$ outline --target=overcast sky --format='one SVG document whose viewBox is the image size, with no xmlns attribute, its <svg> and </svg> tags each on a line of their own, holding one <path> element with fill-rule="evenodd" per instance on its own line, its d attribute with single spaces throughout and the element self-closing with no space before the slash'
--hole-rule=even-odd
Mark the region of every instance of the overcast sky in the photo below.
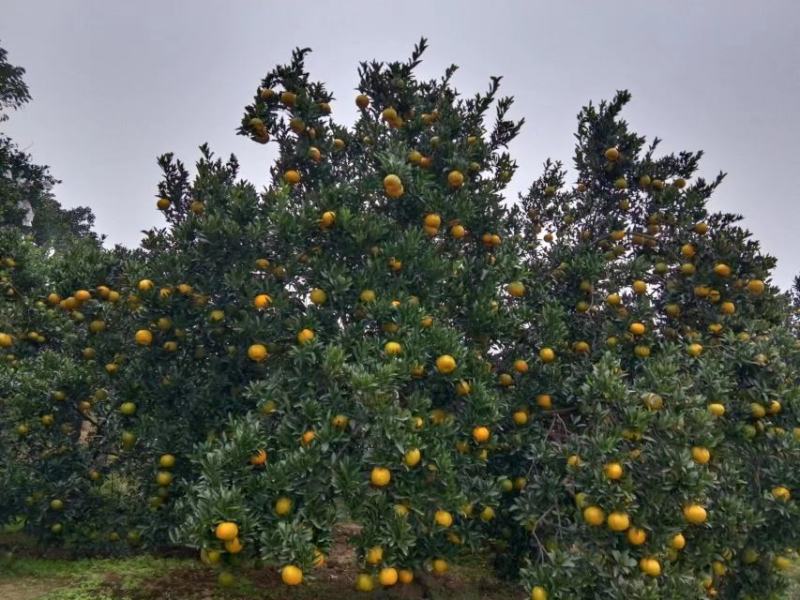
<svg viewBox="0 0 800 600">
<path fill-rule="evenodd" d="M 274 145 L 260 146 L 233 133 L 262 76 L 276 63 L 286 63 L 294 46 L 310 46 L 314 51 L 307 62 L 313 78 L 326 81 L 338 100 L 331 104 L 339 122 L 354 122 L 357 61 L 405 59 L 422 34 L 431 42 L 419 74 L 436 77 L 452 62 L 461 66 L 454 80 L 462 94 L 485 90 L 490 75 L 504 75 L 503 90 L 517 99 L 512 115 L 528 122 L 511 149 L 520 166 L 509 193 L 514 197 L 536 177 L 547 156 L 571 162 L 577 111 L 589 100 L 609 99 L 617 89 L 628 88 L 634 95 L 625 115 L 639 133 L 664 139 L 663 150 L 707 150 L 700 174 L 710 177 L 722 170 L 730 173 L 711 206 L 741 214 L 766 251 L 780 259 L 774 281 L 785 288 L 800 269 L 798 181 L 800 177 L 800 0 L 784 0 L 470 1 L 400 2 L 360 1 L 60 0 L 0 0 L 0 44 L 7 48 L 11 62 L 25 67 L 34 101 L 1 126 L 62 181 L 56 195 L 65 206 L 89 205 L 97 216 L 97 229 L 112 241 L 136 246 L 143 230 L 163 221 L 154 205 L 159 174 L 155 156 L 170 151 L 192 165 L 203 141 L 224 157 L 235 152 L 242 165 L 241 175 L 260 186 L 266 183 Z"/>
</svg>

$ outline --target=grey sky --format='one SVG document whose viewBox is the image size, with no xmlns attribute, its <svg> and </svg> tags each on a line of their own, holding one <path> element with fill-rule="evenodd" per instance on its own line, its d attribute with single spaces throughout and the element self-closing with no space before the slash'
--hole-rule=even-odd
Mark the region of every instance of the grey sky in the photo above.
<svg viewBox="0 0 800 600">
<path fill-rule="evenodd" d="M 730 173 L 711 206 L 741 214 L 767 252 L 780 258 L 775 282 L 785 288 L 800 269 L 800 206 L 798 200 L 800 117 L 800 3 L 796 0 L 545 1 L 491 2 L 487 0 L 420 2 L 139 0 L 133 1 L 0 0 L 0 43 L 8 49 L 11 62 L 25 67 L 34 101 L 4 125 L 8 133 L 63 180 L 56 193 L 65 206 L 90 205 L 97 216 L 97 229 L 114 242 L 137 245 L 141 230 L 163 222 L 153 203 L 159 175 L 154 157 L 171 150 L 191 166 L 198 155 L 197 146 L 207 141 L 219 155 L 236 154 L 242 163 L 242 175 L 260 186 L 265 183 L 273 146 L 265 148 L 234 134 L 234 130 L 261 77 L 276 63 L 285 63 L 295 45 L 314 48 L 308 64 L 313 77 L 325 81 L 339 99 L 331 105 L 339 121 L 352 124 L 356 114 L 353 98 L 359 59 L 404 59 L 422 34 L 432 43 L 420 73 L 437 77 L 452 61 L 461 67 L 454 81 L 463 94 L 484 90 L 490 75 L 504 75 L 504 91 L 517 97 L 513 117 L 527 117 L 527 125 L 511 149 L 521 166 L 509 193 L 525 189 L 548 156 L 570 163 L 577 112 L 586 101 L 610 98 L 616 89 L 629 88 L 634 97 L 625 115 L 639 133 L 664 138 L 663 150 L 706 149 L 701 174 Z"/>
</svg>

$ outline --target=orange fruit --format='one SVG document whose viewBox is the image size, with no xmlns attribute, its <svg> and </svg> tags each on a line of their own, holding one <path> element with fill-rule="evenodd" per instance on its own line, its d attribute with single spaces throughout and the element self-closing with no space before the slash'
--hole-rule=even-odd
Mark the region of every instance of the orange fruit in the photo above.
<svg viewBox="0 0 800 600">
<path fill-rule="evenodd" d="M 148 346 L 152 343 L 153 337 L 151 332 L 147 330 L 138 330 L 135 335 L 135 340 L 138 345 L 144 346 Z"/>
<path fill-rule="evenodd" d="M 464 181 L 464 175 L 460 171 L 456 170 L 451 170 L 448 174 L 447 178 L 448 184 L 451 188 L 458 189 L 463 185 Z"/>
<path fill-rule="evenodd" d="M 370 479 L 371 484 L 376 487 L 384 487 L 388 486 L 391 480 L 391 472 L 387 468 L 381 467 L 374 467 L 371 472 Z"/>
<path fill-rule="evenodd" d="M 451 356 L 446 354 L 439 356 L 436 360 L 436 367 L 437 371 L 443 374 L 449 374 L 453 372 L 456 368 L 456 363 L 455 359 Z"/>
<path fill-rule="evenodd" d="M 385 587 L 390 587 L 395 585 L 398 581 L 399 575 L 397 569 L 390 567 L 386 567 L 381 569 L 378 575 L 378 579 L 380 584 Z"/>
<path fill-rule="evenodd" d="M 472 436 L 476 443 L 483 443 L 487 442 L 490 438 L 491 434 L 490 430 L 486 427 L 482 426 L 476 426 L 472 432 Z"/>
<path fill-rule="evenodd" d="M 394 174 L 389 174 L 384 177 L 383 184 L 386 195 L 393 199 L 400 198 L 404 193 L 404 187 L 399 177 Z"/>
<path fill-rule="evenodd" d="M 293 565 L 286 565 L 281 570 L 281 578 L 283 583 L 289 586 L 296 586 L 303 582 L 303 573 L 301 569 Z"/>
<path fill-rule="evenodd" d="M 627 514 L 623 512 L 613 512 L 608 515 L 607 520 L 608 527 L 613 531 L 618 532 L 627 530 L 630 526 L 630 520 Z"/>
<path fill-rule="evenodd" d="M 232 522 L 223 522 L 216 525 L 215 534 L 216 538 L 225 542 L 230 541 L 237 538 L 239 531 L 238 526 Z"/>
<path fill-rule="evenodd" d="M 683 508 L 683 514 L 686 521 L 696 525 L 704 523 L 707 518 L 707 511 L 701 505 L 695 504 L 689 504 Z"/>
<path fill-rule="evenodd" d="M 266 359 L 268 355 L 268 352 L 266 346 L 259 344 L 254 344 L 249 347 L 247 352 L 248 356 L 252 361 L 256 362 L 260 362 Z"/>
</svg>

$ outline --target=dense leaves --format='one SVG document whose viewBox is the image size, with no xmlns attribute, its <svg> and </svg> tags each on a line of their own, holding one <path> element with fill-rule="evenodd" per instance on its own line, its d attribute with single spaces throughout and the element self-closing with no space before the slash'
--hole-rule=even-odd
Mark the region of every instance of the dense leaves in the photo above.
<svg viewBox="0 0 800 600">
<path fill-rule="evenodd" d="M 0 459 L 0 518 L 18 520 L 48 543 L 86 551 L 129 552 L 170 543 L 190 546 L 229 583 L 237 565 L 256 563 L 280 567 L 284 582 L 292 586 L 326 560 L 335 526 L 346 523 L 363 570 L 356 585 L 362 590 L 428 571 L 438 575 L 467 552 L 493 553 L 498 572 L 520 579 L 533 598 L 771 597 L 783 587 L 782 572 L 799 543 L 796 461 L 800 458 L 797 373 L 798 352 L 789 299 L 768 283 L 774 259 L 764 255 L 734 215 L 707 212 L 707 203 L 723 176 L 709 182 L 695 176 L 702 153 L 656 156 L 657 145 L 631 131 L 621 116 L 628 92 L 580 112 L 572 186 L 561 163 L 547 161 L 543 174 L 517 203 L 506 204 L 503 192 L 517 166 L 505 148 L 521 129 L 494 77 L 486 92 L 464 100 L 451 85 L 454 65 L 441 78 L 423 82 L 414 75 L 427 44 L 422 39 L 407 62 L 360 64 L 356 123 L 348 128 L 332 120 L 332 95 L 305 71 L 306 48 L 266 75 L 241 120 L 239 133 L 280 148 L 265 190 L 239 179 L 236 158 L 220 159 L 205 145 L 193 172 L 172 155 L 162 155 L 156 207 L 166 216 L 167 228 L 147 231 L 139 250 L 105 252 L 85 229 L 71 226 L 64 245 L 22 235 L 24 225 L 8 225 L 0 241 L 3 277 Z"/>
</svg>

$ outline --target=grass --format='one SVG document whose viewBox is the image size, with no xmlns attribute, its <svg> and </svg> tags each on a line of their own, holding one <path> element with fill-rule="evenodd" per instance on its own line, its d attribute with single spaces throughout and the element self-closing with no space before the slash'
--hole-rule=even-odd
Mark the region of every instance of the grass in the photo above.
<svg viewBox="0 0 800 600">
<path fill-rule="evenodd" d="M 237 573 L 237 581 L 231 588 L 221 589 L 216 582 L 218 572 L 192 560 L 141 556 L 132 558 L 71 560 L 19 557 L 0 554 L 0 599 L 5 600 L 252 600 L 350 600 L 357 596 L 352 587 L 357 570 L 350 551 L 331 556 L 326 565 L 310 574 L 302 586 L 293 589 L 282 585 L 275 569 L 250 569 Z M 421 574 L 411 586 L 400 586 L 388 591 L 376 591 L 373 597 L 408 600 L 443 600 L 457 598 L 461 600 L 509 600 L 524 597 L 521 588 L 494 580 L 485 564 L 475 561 L 453 568 L 444 578 Z"/>
</svg>

